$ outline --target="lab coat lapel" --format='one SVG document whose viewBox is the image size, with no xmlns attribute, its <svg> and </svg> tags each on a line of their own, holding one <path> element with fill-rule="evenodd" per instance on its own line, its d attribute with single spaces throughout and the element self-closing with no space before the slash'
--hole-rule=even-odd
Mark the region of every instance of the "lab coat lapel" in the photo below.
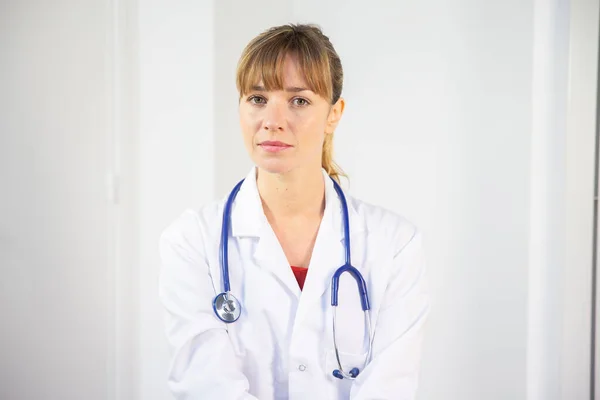
<svg viewBox="0 0 600 400">
<path fill-rule="evenodd" d="M 319 302 L 325 293 L 330 294 L 331 279 L 336 270 L 345 264 L 345 249 L 344 226 L 342 204 L 328 175 L 323 170 L 326 186 L 326 208 L 314 247 L 305 284 L 303 291 L 301 305 L 298 311 L 298 317 L 300 318 L 311 310 L 315 302 Z M 352 244 L 352 237 L 366 228 L 351 203 L 351 199 L 347 197 L 350 225 L 350 238 Z M 331 302 L 328 297 L 325 303 Z M 353 250 L 352 255 L 356 254 Z"/>
<path fill-rule="evenodd" d="M 259 267 L 270 271 L 277 280 L 289 290 L 289 292 L 298 298 L 300 295 L 300 289 L 298 283 L 295 278 L 292 269 L 288 262 L 284 252 L 277 238 L 270 225 L 267 223 L 262 227 L 258 244 L 254 254 L 255 260 Z"/>
<path fill-rule="evenodd" d="M 341 234 L 341 230 L 332 229 L 332 223 L 330 218 L 324 218 L 319 230 L 313 251 L 302 295 L 303 302 L 310 304 L 320 299 L 329 286 L 334 272 L 344 264 L 344 245 Z M 302 315 L 302 309 L 297 312 Z M 331 212 L 327 215 L 331 216 Z"/>
<path fill-rule="evenodd" d="M 256 168 L 252 168 L 245 180 L 232 207 L 232 235 L 238 238 L 248 237 L 259 238 L 253 256 L 258 266 L 269 271 L 296 297 L 300 297 L 301 292 L 284 252 L 264 213 L 256 183 Z M 325 197 L 326 205 L 324 214 L 317 236 L 303 290 L 303 303 L 311 303 L 319 300 L 331 285 L 331 278 L 334 272 L 345 263 L 345 244 L 343 230 L 343 215 L 341 203 L 330 178 L 326 172 L 322 170 L 325 183 Z M 365 229 L 364 223 L 352 205 L 351 199 L 347 198 L 350 223 L 350 234 L 351 238 Z"/>
<path fill-rule="evenodd" d="M 247 176 L 238 194 L 232 210 L 232 235 L 240 239 L 247 237 L 258 239 L 253 256 L 255 262 L 259 268 L 267 270 L 297 298 L 300 294 L 300 289 L 281 246 L 265 216 L 256 183 L 256 168 L 254 167 Z"/>
</svg>

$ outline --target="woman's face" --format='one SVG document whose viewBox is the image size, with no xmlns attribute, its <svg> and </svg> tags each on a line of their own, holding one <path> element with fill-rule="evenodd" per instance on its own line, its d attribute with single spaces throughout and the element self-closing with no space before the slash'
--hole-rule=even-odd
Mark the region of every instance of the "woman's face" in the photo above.
<svg viewBox="0 0 600 400">
<path fill-rule="evenodd" d="M 299 168 L 304 169 L 320 168 L 322 151 L 325 135 L 332 134 L 343 112 L 344 102 L 341 98 L 333 107 L 328 100 L 311 91 L 303 78 L 294 55 L 287 55 L 284 64 L 283 90 L 266 91 L 261 81 L 249 92 L 242 95 L 239 108 L 240 122 L 245 144 L 251 158 L 256 166 L 271 173 L 283 174 Z"/>
</svg>

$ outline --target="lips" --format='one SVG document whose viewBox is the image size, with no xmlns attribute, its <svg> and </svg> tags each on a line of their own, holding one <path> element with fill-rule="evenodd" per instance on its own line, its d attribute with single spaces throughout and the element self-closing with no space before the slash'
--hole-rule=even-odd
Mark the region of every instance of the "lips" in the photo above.
<svg viewBox="0 0 600 400">
<path fill-rule="evenodd" d="M 283 151 L 292 147 L 291 145 L 278 141 L 264 141 L 259 144 L 259 147 L 268 152 L 274 153 L 275 152 L 279 152 Z"/>
<path fill-rule="evenodd" d="M 291 147 L 291 145 L 278 141 L 265 141 L 258 144 L 261 146 L 269 146 L 286 147 Z"/>
</svg>

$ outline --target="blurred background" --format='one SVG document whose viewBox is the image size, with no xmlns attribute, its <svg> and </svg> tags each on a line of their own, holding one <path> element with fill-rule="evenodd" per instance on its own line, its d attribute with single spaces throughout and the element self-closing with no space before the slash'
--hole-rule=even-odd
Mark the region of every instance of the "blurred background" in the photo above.
<svg viewBox="0 0 600 400">
<path fill-rule="evenodd" d="M 600 400 L 600 358 L 596 311 L 596 241 L 599 0 L 507 0 L 295 1 L 85 0 L 73 1 L 0 0 L 0 400 L 66 399 L 169 400 L 166 379 L 169 357 L 163 326 L 163 311 L 157 299 L 158 238 L 163 228 L 184 210 L 224 196 L 251 167 L 238 128 L 235 68 L 240 52 L 252 37 L 273 25 L 298 22 L 319 24 L 339 52 L 345 71 L 346 112 L 335 137 L 335 158 L 350 177 L 346 185 L 352 195 L 394 210 L 416 223 L 424 231 L 433 304 L 425 346 L 419 400 Z"/>
</svg>

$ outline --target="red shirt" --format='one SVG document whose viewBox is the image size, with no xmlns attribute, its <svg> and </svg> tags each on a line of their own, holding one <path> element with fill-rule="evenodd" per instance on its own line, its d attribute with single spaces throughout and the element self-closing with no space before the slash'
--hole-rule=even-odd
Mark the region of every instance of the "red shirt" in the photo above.
<svg viewBox="0 0 600 400">
<path fill-rule="evenodd" d="M 291 266 L 292 270 L 301 290 L 303 289 L 303 287 L 306 277 L 308 269 L 306 268 Z"/>
</svg>

